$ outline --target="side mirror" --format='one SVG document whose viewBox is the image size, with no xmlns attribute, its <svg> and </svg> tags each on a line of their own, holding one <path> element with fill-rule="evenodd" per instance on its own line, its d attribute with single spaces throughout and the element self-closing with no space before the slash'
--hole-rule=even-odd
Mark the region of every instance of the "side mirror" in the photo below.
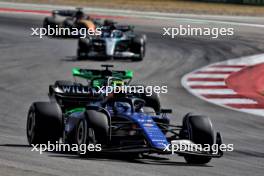
<svg viewBox="0 0 264 176">
<path fill-rule="evenodd" d="M 160 113 L 165 114 L 172 113 L 172 109 L 161 109 Z"/>
</svg>

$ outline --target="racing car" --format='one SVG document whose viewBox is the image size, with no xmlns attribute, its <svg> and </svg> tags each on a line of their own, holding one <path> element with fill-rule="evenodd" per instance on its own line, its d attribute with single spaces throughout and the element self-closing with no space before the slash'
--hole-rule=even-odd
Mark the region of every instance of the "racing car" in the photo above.
<svg viewBox="0 0 264 176">
<path fill-rule="evenodd" d="M 146 50 L 146 35 L 136 35 L 133 29 L 133 26 L 125 25 L 117 25 L 109 20 L 105 20 L 105 21 L 101 28 L 101 36 L 88 36 L 85 38 L 80 38 L 78 44 L 77 55 L 77 59 L 92 58 L 98 58 L 111 59 L 115 58 L 130 59 L 134 61 L 140 61 L 144 58 Z"/>
<path fill-rule="evenodd" d="M 45 29 L 52 28 L 54 29 L 59 28 L 66 28 L 70 30 L 70 32 L 73 32 L 73 29 L 82 29 L 80 28 L 90 29 L 95 31 L 96 30 L 96 26 L 99 21 L 98 19 L 93 19 L 88 15 L 87 15 L 83 12 L 82 8 L 77 8 L 74 10 L 53 10 L 52 12 L 52 16 L 46 17 L 44 19 L 43 24 L 43 28 L 47 28 Z M 79 33 L 78 35 L 66 35 L 69 33 L 63 32 L 60 36 L 58 33 L 58 36 L 54 35 L 57 37 L 61 36 L 66 37 L 79 37 L 84 34 Z"/>
<path fill-rule="evenodd" d="M 154 153 L 161 154 L 172 154 L 170 150 L 176 144 L 181 143 L 193 143 L 202 145 L 209 144 L 210 146 L 215 144 L 220 145 L 222 144 L 221 134 L 218 131 L 215 136 L 212 124 L 209 118 L 204 116 L 194 115 L 189 113 L 184 117 L 181 125 L 172 125 L 168 116 L 172 111 L 168 109 L 162 109 L 159 114 L 149 112 L 145 100 L 135 95 L 124 94 L 107 97 L 99 98 L 86 92 L 76 91 L 69 93 L 63 93 L 59 90 L 61 96 L 60 100 L 56 101 L 52 100 L 47 102 L 33 102 L 29 109 L 27 120 L 27 137 L 29 144 L 39 144 L 58 141 L 61 137 L 64 143 L 81 145 L 98 144 L 102 146 L 101 152 L 111 153 L 120 152 L 135 154 L 150 154 Z M 206 164 L 213 158 L 221 157 L 223 154 L 220 150 L 216 153 L 201 151 L 176 151 L 179 156 L 183 156 L 188 163 L 199 164 Z M 74 102 L 73 106 L 63 107 L 67 101 Z M 78 98 L 70 99 L 77 94 L 81 94 Z M 89 157 L 89 151 L 84 155 Z M 59 102 L 64 100 L 64 104 Z"/>
</svg>

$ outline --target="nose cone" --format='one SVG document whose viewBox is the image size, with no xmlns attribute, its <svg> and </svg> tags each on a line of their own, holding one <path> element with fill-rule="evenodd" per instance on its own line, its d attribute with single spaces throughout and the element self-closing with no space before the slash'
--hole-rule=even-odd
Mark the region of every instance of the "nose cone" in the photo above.
<svg viewBox="0 0 264 176">
<path fill-rule="evenodd" d="M 117 42 L 116 39 L 111 38 L 107 38 L 106 41 L 106 54 L 109 56 L 113 56 L 114 55 L 116 42 Z"/>
</svg>

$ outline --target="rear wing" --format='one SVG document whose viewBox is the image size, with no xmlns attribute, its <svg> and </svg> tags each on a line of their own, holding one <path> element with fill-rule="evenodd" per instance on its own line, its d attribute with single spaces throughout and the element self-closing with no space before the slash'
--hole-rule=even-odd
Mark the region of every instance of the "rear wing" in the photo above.
<svg viewBox="0 0 264 176">
<path fill-rule="evenodd" d="M 52 13 L 53 15 L 57 15 L 65 17 L 72 17 L 76 12 L 76 10 L 53 10 Z"/>
<path fill-rule="evenodd" d="M 130 25 L 116 25 L 116 29 L 124 32 L 133 31 L 134 30 L 134 26 Z"/>
<path fill-rule="evenodd" d="M 97 102 L 102 100 L 103 96 L 101 96 L 101 94 L 96 92 L 96 91 L 88 86 L 83 86 L 78 84 L 74 85 L 50 85 L 49 88 L 49 97 L 52 99 L 56 100 L 64 110 L 68 108 L 78 107 L 87 106 L 85 105 L 90 104 L 93 102 Z"/>
<path fill-rule="evenodd" d="M 79 77 L 90 80 L 98 78 L 111 77 L 115 77 L 123 80 L 128 79 L 132 79 L 133 77 L 133 71 L 129 70 L 122 71 L 112 70 L 107 70 L 109 69 L 103 70 L 87 69 L 77 68 L 73 68 L 72 71 L 72 75 L 78 77 Z"/>
<path fill-rule="evenodd" d="M 52 13 L 53 17 L 55 15 L 57 15 L 65 17 L 74 17 L 72 16 L 76 15 L 77 12 L 82 12 L 83 14 L 82 8 L 77 8 L 73 10 L 69 9 L 65 10 L 53 10 Z"/>
</svg>

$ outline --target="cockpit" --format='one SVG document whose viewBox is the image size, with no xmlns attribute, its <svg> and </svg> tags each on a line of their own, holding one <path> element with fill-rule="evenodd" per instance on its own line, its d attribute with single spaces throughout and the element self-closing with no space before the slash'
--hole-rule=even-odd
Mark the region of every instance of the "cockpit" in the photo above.
<svg viewBox="0 0 264 176">
<path fill-rule="evenodd" d="M 123 36 L 123 32 L 119 30 L 113 30 L 111 33 L 110 37 L 113 38 L 122 38 Z"/>
<path fill-rule="evenodd" d="M 114 99 L 110 99 L 106 104 L 106 108 L 114 113 L 118 114 L 139 112 L 143 112 L 143 109 L 145 105 L 145 101 L 141 99 L 137 98 L 112 98 Z"/>
<path fill-rule="evenodd" d="M 123 86 L 127 84 L 127 83 L 129 83 L 124 80 L 119 78 L 114 77 L 110 77 L 107 79 L 103 77 L 101 78 L 96 78 L 91 81 L 92 87 L 96 87 L 109 86 Z"/>
</svg>

